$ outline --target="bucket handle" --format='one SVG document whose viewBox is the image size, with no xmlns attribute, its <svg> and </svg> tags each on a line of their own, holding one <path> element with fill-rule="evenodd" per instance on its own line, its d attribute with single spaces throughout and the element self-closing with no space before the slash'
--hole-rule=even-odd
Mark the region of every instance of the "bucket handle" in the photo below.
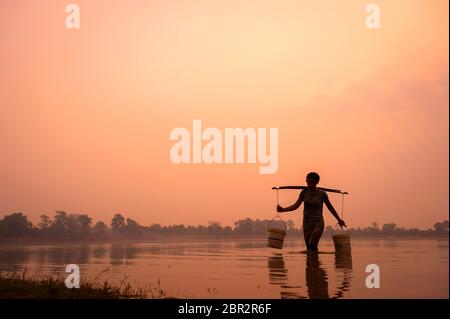
<svg viewBox="0 0 450 319">
<path fill-rule="evenodd" d="M 348 230 L 349 230 L 348 226 L 340 226 L 340 225 L 338 222 L 335 226 L 336 229 L 338 225 L 341 229 L 344 229 L 344 227 Z"/>
<path fill-rule="evenodd" d="M 333 228 L 333 234 L 334 232 L 334 231 L 339 229 L 338 227 L 339 226 L 340 228 L 340 229 L 344 230 L 349 234 L 350 234 L 350 228 L 349 230 L 348 226 L 343 226 L 343 227 L 339 225 L 339 223 L 338 222 L 335 226 L 334 230 Z"/>
<path fill-rule="evenodd" d="M 279 213 L 277 213 L 275 217 L 270 220 L 267 224 L 267 231 L 269 231 L 269 227 L 272 222 L 277 218 L 282 221 L 283 224 L 286 232 L 287 234 L 287 226 L 284 220 L 281 218 Z M 276 188 L 276 197 L 277 207 L 279 203 L 279 197 L 278 188 Z"/>
<path fill-rule="evenodd" d="M 281 220 L 284 226 L 286 233 L 287 231 L 287 227 L 286 223 L 279 215 L 278 213 L 277 216 L 276 216 L 268 222 L 267 227 L 267 231 L 269 231 L 269 227 L 272 222 L 276 219 L 279 218 L 277 219 Z"/>
</svg>

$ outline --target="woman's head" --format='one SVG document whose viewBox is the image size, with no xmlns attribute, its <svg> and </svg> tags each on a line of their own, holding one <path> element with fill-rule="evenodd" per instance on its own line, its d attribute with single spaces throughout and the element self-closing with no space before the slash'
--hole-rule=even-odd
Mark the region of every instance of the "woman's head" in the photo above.
<svg viewBox="0 0 450 319">
<path fill-rule="evenodd" d="M 311 172 L 307 174 L 306 178 L 306 182 L 309 187 L 314 187 L 319 183 L 320 179 L 320 177 L 318 173 L 314 172 Z"/>
</svg>

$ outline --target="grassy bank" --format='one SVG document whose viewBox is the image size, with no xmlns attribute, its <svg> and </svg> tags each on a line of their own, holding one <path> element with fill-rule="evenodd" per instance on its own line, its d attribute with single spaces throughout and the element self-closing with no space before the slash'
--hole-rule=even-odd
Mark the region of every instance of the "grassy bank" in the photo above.
<svg viewBox="0 0 450 319">
<path fill-rule="evenodd" d="M 153 287 L 135 288 L 124 279 L 119 285 L 113 285 L 106 280 L 100 283 L 95 280 L 80 280 L 80 288 L 74 288 L 70 289 L 66 287 L 65 278 L 61 277 L 41 276 L 26 276 L 25 272 L 22 274 L 0 274 L 0 299 L 51 299 L 55 298 L 64 299 L 72 299 L 76 298 L 89 299 L 107 299 L 130 298 L 166 298 L 165 292 L 158 286 Z"/>
</svg>

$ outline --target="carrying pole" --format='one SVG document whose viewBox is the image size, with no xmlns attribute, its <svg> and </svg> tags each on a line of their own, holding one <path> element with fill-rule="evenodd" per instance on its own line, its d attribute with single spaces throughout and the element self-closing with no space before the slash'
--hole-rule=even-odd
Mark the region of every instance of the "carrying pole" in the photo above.
<svg viewBox="0 0 450 319">
<path fill-rule="evenodd" d="M 309 187 L 307 186 L 276 186 L 271 188 L 276 190 L 281 189 L 305 189 Z M 321 187 L 317 187 L 317 189 L 320 189 L 327 192 L 338 193 L 343 194 L 347 194 L 349 193 L 341 190 L 326 188 Z"/>
</svg>

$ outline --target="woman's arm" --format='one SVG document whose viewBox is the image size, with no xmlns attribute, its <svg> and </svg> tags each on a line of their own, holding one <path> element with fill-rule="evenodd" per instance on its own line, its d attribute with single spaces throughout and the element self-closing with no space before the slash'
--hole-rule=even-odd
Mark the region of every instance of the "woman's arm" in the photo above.
<svg viewBox="0 0 450 319">
<path fill-rule="evenodd" d="M 284 208 L 279 205 L 277 205 L 277 211 L 280 212 L 287 212 L 295 210 L 299 208 L 302 203 L 302 200 L 300 195 L 296 202 L 292 205 L 288 207 Z"/>
<path fill-rule="evenodd" d="M 329 200 L 329 199 L 327 196 L 324 200 L 325 203 L 327 207 L 331 213 L 336 219 L 341 227 L 346 227 L 346 226 L 345 222 L 341 219 L 336 211 Z"/>
</svg>

